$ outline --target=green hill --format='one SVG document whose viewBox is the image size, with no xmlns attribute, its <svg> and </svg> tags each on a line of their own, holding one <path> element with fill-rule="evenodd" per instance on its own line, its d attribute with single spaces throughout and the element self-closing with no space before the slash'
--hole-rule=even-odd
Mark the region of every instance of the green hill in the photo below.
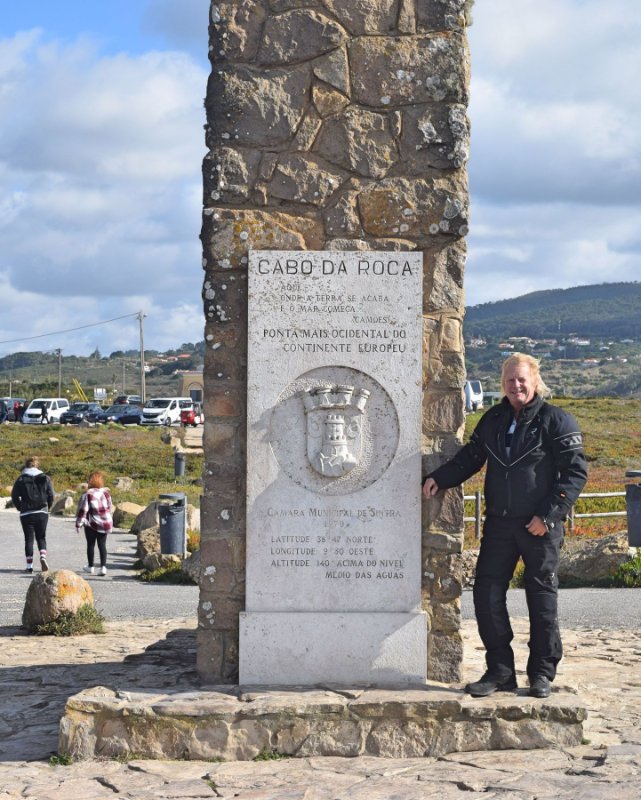
<svg viewBox="0 0 641 800">
<path fill-rule="evenodd" d="M 641 396 L 641 282 L 592 285 L 530 293 L 516 298 L 467 308 L 464 323 L 467 373 L 471 377 L 482 378 L 485 390 L 497 391 L 501 365 L 507 353 L 516 350 L 529 352 L 542 359 L 546 382 L 555 393 L 575 397 L 611 396 L 616 397 Z"/>
<path fill-rule="evenodd" d="M 641 282 L 609 283 L 535 292 L 512 299 L 472 306 L 466 309 L 465 326 L 466 338 L 479 336 L 503 340 L 510 337 L 525 336 L 538 339 L 572 335 L 586 337 L 598 337 L 606 339 L 641 339 Z"/>
</svg>

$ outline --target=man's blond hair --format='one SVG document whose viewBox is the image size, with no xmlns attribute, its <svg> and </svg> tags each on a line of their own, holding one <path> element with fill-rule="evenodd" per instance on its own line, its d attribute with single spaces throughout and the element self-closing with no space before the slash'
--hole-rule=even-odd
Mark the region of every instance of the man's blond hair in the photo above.
<svg viewBox="0 0 641 800">
<path fill-rule="evenodd" d="M 505 378 L 508 368 L 515 365 L 524 363 L 529 366 L 534 383 L 536 393 L 541 397 L 545 398 L 550 396 L 551 392 L 543 380 L 540 373 L 540 364 L 539 360 L 528 354 L 516 352 L 510 355 L 503 363 L 501 377 L 501 386 L 504 393 L 507 393 L 505 382 Z"/>
</svg>

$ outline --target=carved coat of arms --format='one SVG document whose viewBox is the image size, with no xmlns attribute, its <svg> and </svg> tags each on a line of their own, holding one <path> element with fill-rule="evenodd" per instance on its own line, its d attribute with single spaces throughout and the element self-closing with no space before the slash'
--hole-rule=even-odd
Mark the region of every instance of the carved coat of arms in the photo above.
<svg viewBox="0 0 641 800">
<path fill-rule="evenodd" d="M 370 392 L 350 385 L 325 385 L 306 390 L 300 393 L 307 421 L 307 453 L 310 464 L 318 473 L 326 477 L 338 477 L 346 474 L 359 464 L 362 452 L 363 436 L 363 424 L 365 409 Z"/>
</svg>

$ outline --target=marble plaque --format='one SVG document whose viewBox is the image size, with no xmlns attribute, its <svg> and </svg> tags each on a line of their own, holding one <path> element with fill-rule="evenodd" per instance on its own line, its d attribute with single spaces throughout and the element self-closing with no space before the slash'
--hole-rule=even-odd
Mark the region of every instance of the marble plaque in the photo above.
<svg viewBox="0 0 641 800">
<path fill-rule="evenodd" d="M 421 611 L 420 454 L 422 322 L 422 253 L 252 251 L 249 258 L 247 556 L 246 612 L 241 616 L 240 678 L 244 683 L 318 683 L 318 664 L 327 664 L 327 647 L 341 654 L 340 681 L 375 682 L 415 682 L 420 671 L 425 677 L 426 621 Z M 399 663 L 388 663 L 390 652 L 395 653 Z M 385 653 L 385 670 L 380 669 L 380 653 Z M 283 663 L 293 664 L 284 676 Z"/>
</svg>

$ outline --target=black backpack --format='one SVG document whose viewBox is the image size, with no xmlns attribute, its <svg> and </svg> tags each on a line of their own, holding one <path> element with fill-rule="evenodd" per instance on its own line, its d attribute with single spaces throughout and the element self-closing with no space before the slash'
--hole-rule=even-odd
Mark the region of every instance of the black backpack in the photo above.
<svg viewBox="0 0 641 800">
<path fill-rule="evenodd" d="M 34 476 L 30 475 L 21 475 L 22 489 L 20 493 L 21 499 L 21 512 L 42 510 L 44 508 L 49 508 L 47 487 L 48 479 L 44 472 Z"/>
</svg>

